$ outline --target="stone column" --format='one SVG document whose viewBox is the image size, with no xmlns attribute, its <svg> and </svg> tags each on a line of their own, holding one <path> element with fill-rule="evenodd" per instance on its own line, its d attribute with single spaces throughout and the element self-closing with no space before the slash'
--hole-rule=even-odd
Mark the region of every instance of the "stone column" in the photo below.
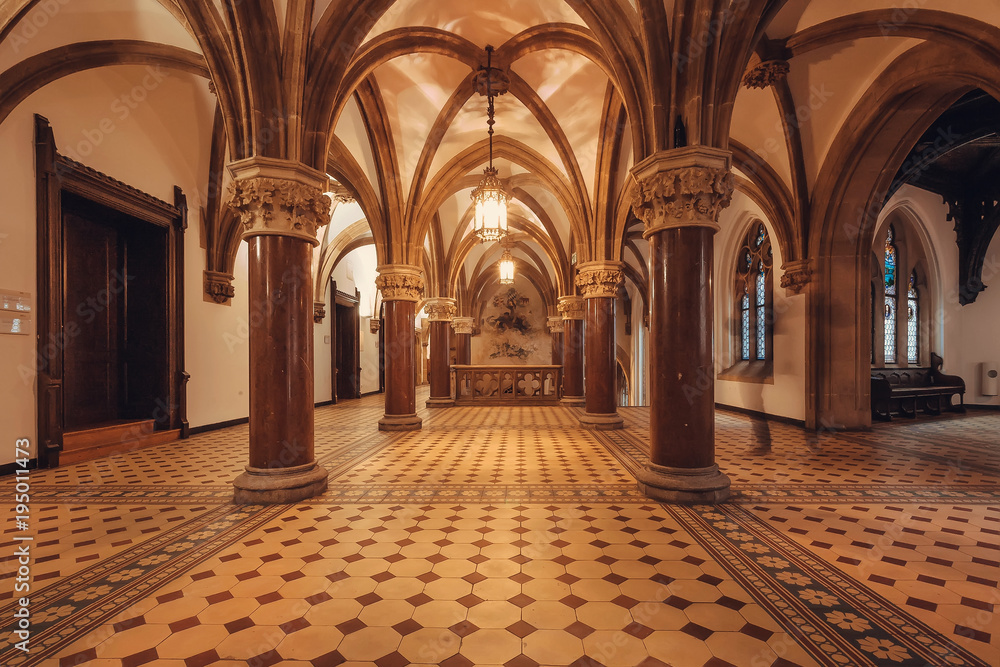
<svg viewBox="0 0 1000 667">
<path fill-rule="evenodd" d="M 421 297 L 424 285 L 419 267 L 407 265 L 382 265 L 377 268 L 376 286 L 382 293 L 384 306 L 385 374 L 385 414 L 379 422 L 379 429 L 386 431 L 419 430 L 423 420 L 416 415 L 415 388 L 415 353 L 416 343 L 414 331 L 415 304 Z"/>
<path fill-rule="evenodd" d="M 456 365 L 467 365 L 471 364 L 471 339 L 474 329 L 475 320 L 471 317 L 453 318 L 452 325 L 456 338 Z"/>
<path fill-rule="evenodd" d="M 451 394 L 451 377 L 450 354 L 452 334 L 450 325 L 457 311 L 454 298 L 435 298 L 427 301 L 424 308 L 428 315 L 430 343 L 430 364 L 429 373 L 430 395 L 425 405 L 429 408 L 454 406 L 454 400 Z"/>
<path fill-rule="evenodd" d="M 733 188 L 730 152 L 701 146 L 694 146 L 653 155 L 635 166 L 632 173 L 638 185 L 632 210 L 644 223 L 650 250 L 650 400 L 651 424 L 650 463 L 639 475 L 639 488 L 652 498 L 670 502 L 709 503 L 724 501 L 729 496 L 730 479 L 718 469 L 715 459 L 714 434 L 713 263 L 713 245 L 720 212 L 731 200 Z"/>
<path fill-rule="evenodd" d="M 576 278 L 576 284 L 586 301 L 585 350 L 585 397 L 586 413 L 579 418 L 584 427 L 602 430 L 623 428 L 623 419 L 617 412 L 615 301 L 618 291 L 624 280 L 621 262 L 598 261 L 580 264 Z"/>
<path fill-rule="evenodd" d="M 243 239 L 248 243 L 250 384 L 249 391 L 249 465 L 234 481 L 234 503 L 291 503 L 323 493 L 327 487 L 327 471 L 316 463 L 314 449 L 313 315 L 311 261 L 318 227 L 329 223 L 329 200 L 322 194 L 327 184 L 327 175 L 298 163 L 265 158 L 253 158 L 232 163 L 231 206 L 243 224 Z"/>
<path fill-rule="evenodd" d="M 551 363 L 555 365 L 562 365 L 563 361 L 563 340 L 564 326 L 562 316 L 547 317 L 547 326 L 550 333 L 552 344 L 552 359 Z"/>
<path fill-rule="evenodd" d="M 563 343 L 563 396 L 561 403 L 567 406 L 581 406 L 585 405 L 584 394 L 584 319 L 586 311 L 586 302 L 582 297 L 574 296 L 559 297 L 558 310 L 562 315 L 564 328 Z"/>
</svg>

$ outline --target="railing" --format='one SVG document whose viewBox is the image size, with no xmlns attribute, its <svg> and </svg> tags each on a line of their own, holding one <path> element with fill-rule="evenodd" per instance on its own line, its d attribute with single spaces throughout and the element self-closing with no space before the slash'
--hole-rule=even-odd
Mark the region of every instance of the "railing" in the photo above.
<svg viewBox="0 0 1000 667">
<path fill-rule="evenodd" d="M 456 405 L 553 405 L 558 403 L 561 384 L 561 365 L 453 365 L 452 369 L 455 377 Z"/>
</svg>

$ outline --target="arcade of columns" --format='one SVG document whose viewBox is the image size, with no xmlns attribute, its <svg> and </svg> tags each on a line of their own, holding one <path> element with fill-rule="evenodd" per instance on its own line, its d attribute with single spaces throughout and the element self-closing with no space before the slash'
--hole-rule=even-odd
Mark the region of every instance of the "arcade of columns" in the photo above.
<svg viewBox="0 0 1000 667">
<path fill-rule="evenodd" d="M 720 502 L 728 498 L 729 480 L 714 463 L 713 306 L 712 280 L 713 242 L 721 210 L 728 205 L 734 188 L 728 151 L 696 146 L 659 152 L 636 165 L 632 172 L 637 187 L 632 209 L 643 222 L 650 247 L 650 389 L 651 425 L 650 462 L 639 478 L 640 488 L 653 499 L 675 502 Z M 297 163 L 256 157 L 230 165 L 234 179 L 231 206 L 240 217 L 249 251 L 251 384 L 250 401 L 250 464 L 234 483 L 237 503 L 293 502 L 324 492 L 328 474 L 315 460 L 313 448 L 313 311 L 310 260 L 318 228 L 329 221 L 329 202 L 323 194 L 326 175 Z M 623 279 L 621 264 L 610 259 L 580 264 L 575 281 L 579 294 L 559 297 L 562 331 L 550 317 L 556 363 L 563 364 L 563 404 L 586 407 L 579 422 L 597 430 L 623 427 L 616 410 L 615 299 Z M 414 320 L 416 303 L 423 298 L 424 281 L 419 267 L 402 264 L 379 265 L 376 282 L 385 302 L 385 413 L 378 426 L 383 430 L 418 430 L 422 425 L 416 410 L 414 379 Z M 450 404 L 449 352 L 454 334 L 458 363 L 470 363 L 470 340 L 474 324 L 472 318 L 458 317 L 455 299 L 437 296 L 425 302 L 431 326 L 430 408 Z"/>
</svg>

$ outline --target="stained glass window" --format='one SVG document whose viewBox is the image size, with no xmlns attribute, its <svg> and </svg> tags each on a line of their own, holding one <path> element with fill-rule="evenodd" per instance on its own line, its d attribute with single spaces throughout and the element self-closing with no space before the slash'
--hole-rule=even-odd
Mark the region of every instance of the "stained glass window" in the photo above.
<svg viewBox="0 0 1000 667">
<path fill-rule="evenodd" d="M 766 276 L 762 261 L 758 265 L 758 270 L 756 284 L 756 341 L 757 359 L 766 359 L 766 314 L 765 310 L 766 290 Z"/>
<path fill-rule="evenodd" d="M 736 310 L 739 320 L 738 335 L 739 339 L 740 359 L 746 361 L 765 361 L 769 354 L 770 319 L 768 313 L 770 306 L 770 274 L 773 258 L 772 247 L 764 224 L 758 222 L 747 231 L 739 251 L 735 275 Z"/>
<path fill-rule="evenodd" d="M 741 331 L 742 351 L 741 360 L 750 360 L 750 303 L 748 291 L 745 286 L 741 302 Z"/>
<path fill-rule="evenodd" d="M 918 340 L 919 321 L 918 318 L 918 293 L 916 287 L 916 272 L 914 271 L 910 276 L 907 297 L 908 308 L 907 311 L 907 353 L 908 363 L 917 364 L 919 359 Z"/>
<path fill-rule="evenodd" d="M 897 291 L 896 287 L 897 251 L 895 243 L 895 229 L 890 225 L 887 233 L 884 251 L 884 273 L 885 295 L 884 320 L 884 356 L 886 364 L 896 362 L 896 336 L 897 308 L 896 301 Z"/>
</svg>

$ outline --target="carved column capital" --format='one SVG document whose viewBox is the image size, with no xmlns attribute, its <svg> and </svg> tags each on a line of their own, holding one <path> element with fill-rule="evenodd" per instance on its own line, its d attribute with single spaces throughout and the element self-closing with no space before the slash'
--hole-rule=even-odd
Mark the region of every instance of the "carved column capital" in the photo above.
<svg viewBox="0 0 1000 667">
<path fill-rule="evenodd" d="M 809 260 L 797 260 L 799 261 L 785 262 L 782 267 L 783 274 L 780 280 L 780 286 L 786 289 L 789 294 L 801 294 L 807 284 L 811 283 L 812 271 Z"/>
<path fill-rule="evenodd" d="M 318 324 L 323 322 L 325 318 L 326 314 L 325 302 L 314 302 L 314 310 L 313 315 L 314 319 L 314 323 Z"/>
<path fill-rule="evenodd" d="M 451 322 L 457 313 L 456 300 L 452 298 L 439 297 L 429 299 L 425 302 L 424 309 L 428 316 L 430 322 L 440 321 L 447 322 Z"/>
<path fill-rule="evenodd" d="M 562 334 L 564 331 L 563 319 L 561 316 L 547 317 L 547 326 L 551 334 Z"/>
<path fill-rule="evenodd" d="M 583 263 L 579 265 L 575 283 L 584 298 L 616 297 L 620 286 L 624 281 L 624 275 L 621 262 L 597 261 Z"/>
<path fill-rule="evenodd" d="M 468 317 L 455 317 L 451 322 L 453 329 L 456 334 L 472 335 L 474 332 L 475 322 L 474 318 Z"/>
<path fill-rule="evenodd" d="M 584 320 L 586 315 L 586 302 L 584 298 L 579 296 L 564 296 L 559 298 L 557 309 L 562 315 L 562 320 Z"/>
<path fill-rule="evenodd" d="M 731 201 L 734 188 L 734 180 L 731 170 L 731 152 L 704 146 L 692 146 L 654 154 L 636 165 L 631 172 L 636 182 L 632 205 L 634 214 L 645 224 L 644 238 L 663 230 L 676 227 L 702 226 L 718 231 L 718 220 L 721 212 Z"/>
<path fill-rule="evenodd" d="M 355 196 L 344 186 L 339 183 L 331 183 L 331 189 L 326 194 L 331 198 L 333 202 L 340 204 L 345 204 L 354 203 L 356 200 Z"/>
<path fill-rule="evenodd" d="M 235 296 L 235 289 L 232 283 L 234 278 L 233 274 L 206 270 L 204 272 L 204 290 L 206 295 L 212 299 L 215 303 L 222 304 L 226 303 Z"/>
<path fill-rule="evenodd" d="M 412 265 L 394 264 L 396 265 L 382 265 L 376 268 L 379 274 L 375 281 L 376 287 L 382 292 L 383 300 L 388 301 L 411 301 L 416 302 L 421 299 L 424 288 L 424 282 L 420 268 Z"/>
<path fill-rule="evenodd" d="M 783 59 L 769 59 L 761 62 L 746 72 L 742 82 L 745 87 L 752 88 L 764 89 L 785 78 L 790 70 L 790 65 L 788 61 Z"/>
<path fill-rule="evenodd" d="M 229 188 L 230 196 L 229 207 L 234 210 L 243 226 L 243 239 L 261 235 L 291 236 L 318 246 L 317 230 L 330 221 L 330 199 L 323 194 L 328 179 L 326 175 L 299 163 L 268 158 L 256 157 L 231 163 L 229 167 L 234 179 Z"/>
</svg>

